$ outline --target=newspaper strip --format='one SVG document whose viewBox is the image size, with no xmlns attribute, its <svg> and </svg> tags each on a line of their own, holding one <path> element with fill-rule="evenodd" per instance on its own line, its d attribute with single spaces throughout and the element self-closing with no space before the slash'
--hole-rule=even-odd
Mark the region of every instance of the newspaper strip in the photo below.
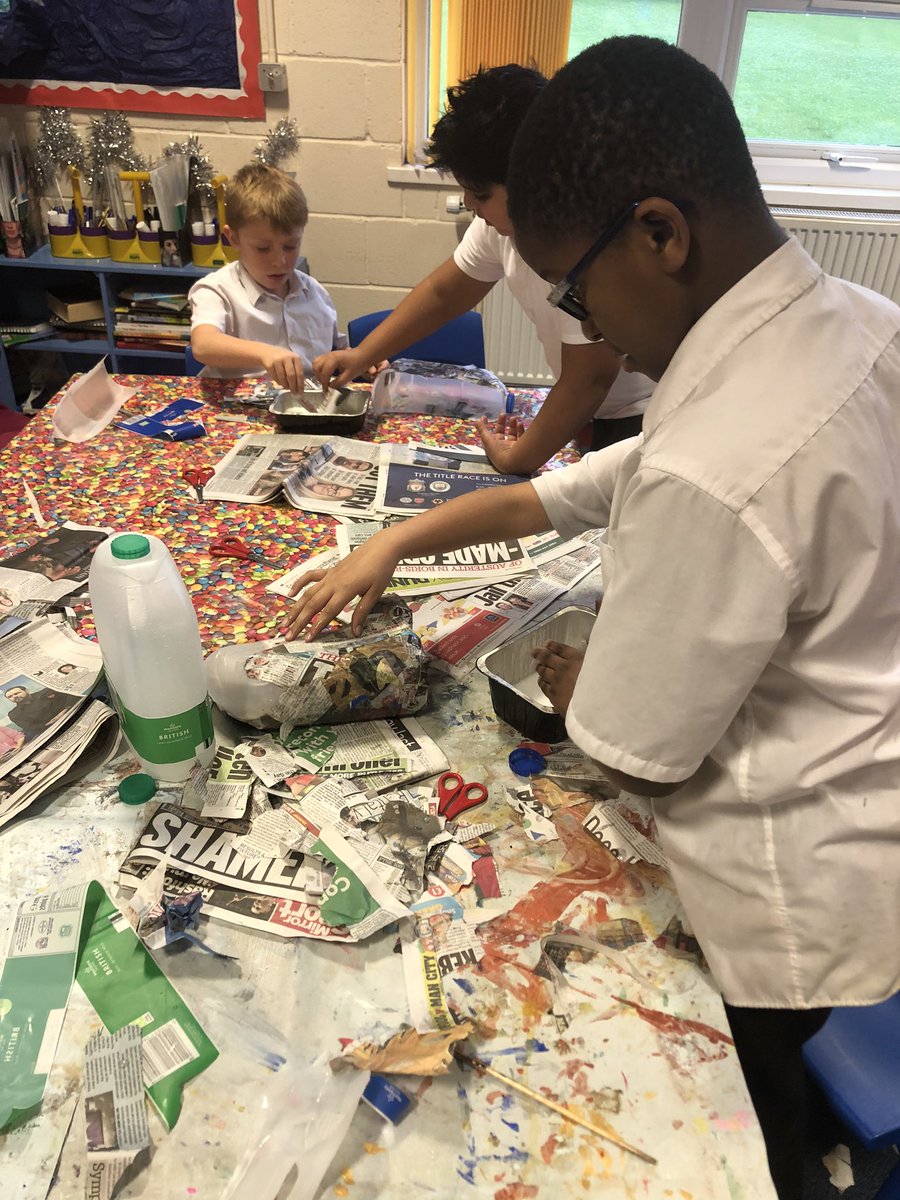
<svg viewBox="0 0 900 1200">
<path fill-rule="evenodd" d="M 320 919 L 317 897 L 288 899 L 254 893 L 241 888 L 202 879 L 173 868 L 165 873 L 165 890 L 167 894 L 184 895 L 199 892 L 203 900 L 203 914 L 242 927 L 265 931 L 284 938 L 305 937 L 320 940 L 345 942 L 351 940 L 345 930 L 332 928 Z M 151 863 L 141 863 L 127 857 L 120 866 L 117 881 L 122 888 L 134 888 L 155 866 Z"/>
<path fill-rule="evenodd" d="M 396 920 L 410 915 L 409 909 L 394 894 L 401 885 L 403 867 L 390 856 L 369 843 L 357 839 L 352 842 L 344 838 L 332 825 L 323 828 L 311 851 L 334 865 L 333 877 L 323 896 L 320 911 L 321 918 L 338 927 L 346 927 L 353 941 L 363 940 Z"/>
<path fill-rule="evenodd" d="M 129 1023 L 112 1035 L 98 1031 L 92 1035 L 85 1048 L 84 1077 L 84 1099 L 86 1152 L 85 1200 L 111 1200 L 121 1178 L 141 1151 L 148 1150 L 150 1139 L 144 1095 L 142 1040 L 140 1026 Z"/>
<path fill-rule="evenodd" d="M 583 820 L 583 828 L 598 840 L 610 853 L 628 863 L 644 861 L 667 870 L 668 866 L 666 858 L 660 848 L 632 825 L 614 805 L 605 801 L 597 801 Z"/>
<path fill-rule="evenodd" d="M 96 684 L 102 667 L 101 652 L 96 644 L 82 639 L 67 626 L 54 623 L 44 618 L 20 629 L 0 641 L 0 779 L 10 775 L 18 765 L 28 759 L 84 706 L 86 696 Z"/>
<path fill-rule="evenodd" d="M 261 781 L 266 788 L 274 788 L 290 776 L 297 773 L 298 760 L 282 746 L 269 734 L 257 739 L 243 743 L 235 748 L 235 756 L 244 758 L 255 776 Z"/>
<path fill-rule="evenodd" d="M 334 436 L 297 467 L 296 471 L 284 481 L 284 493 L 289 502 L 303 511 L 344 516 L 359 516 L 378 513 L 383 505 L 388 446 Z"/>
<path fill-rule="evenodd" d="M 224 819 L 240 819 L 246 815 L 254 773 L 246 757 L 227 747 L 218 746 L 214 758 L 208 768 L 197 763 L 183 789 L 182 802 L 188 808 L 199 810 L 203 816 Z"/>
<path fill-rule="evenodd" d="M 410 907 L 414 920 L 401 926 L 401 945 L 404 976 L 413 1027 L 421 1033 L 434 1029 L 444 1031 L 454 1028 L 456 1023 L 448 1007 L 442 983 L 442 977 L 477 962 L 484 952 L 476 932 L 463 920 L 463 909 L 458 901 L 438 887 L 436 895 L 427 895 Z"/>
<path fill-rule="evenodd" d="M 118 719 L 113 710 L 100 701 L 92 701 L 86 709 L 29 757 L 0 780 L 0 829 L 51 788 L 57 788 L 86 774 L 104 762 L 115 746 L 118 734 Z"/>
<path fill-rule="evenodd" d="M 40 535 L 26 548 L 0 559 L 0 618 L 10 615 L 9 610 L 24 600 L 57 600 L 86 584 L 93 551 L 112 533 L 108 528 L 85 526 L 72 522 L 66 522 Z"/>
</svg>

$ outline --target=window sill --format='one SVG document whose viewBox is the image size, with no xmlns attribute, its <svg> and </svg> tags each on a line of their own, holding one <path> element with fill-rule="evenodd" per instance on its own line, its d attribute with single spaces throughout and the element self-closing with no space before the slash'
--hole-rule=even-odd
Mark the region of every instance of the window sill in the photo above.
<svg viewBox="0 0 900 1200">
<path fill-rule="evenodd" d="M 402 164 L 387 167 L 387 180 L 389 184 L 453 188 L 459 190 L 459 186 L 453 176 L 424 165 L 412 164 Z"/>
</svg>

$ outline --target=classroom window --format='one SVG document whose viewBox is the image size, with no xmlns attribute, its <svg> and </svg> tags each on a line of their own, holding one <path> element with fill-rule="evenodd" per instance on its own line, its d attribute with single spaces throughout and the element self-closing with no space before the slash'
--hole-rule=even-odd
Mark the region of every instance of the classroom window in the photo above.
<svg viewBox="0 0 900 1200">
<path fill-rule="evenodd" d="M 610 36 L 633 34 L 656 36 L 682 47 L 716 71 L 732 94 L 763 184 L 900 191 L 900 0 L 716 0 L 407 0 L 407 163 L 424 162 L 428 133 L 443 108 L 445 89 L 477 68 L 509 61 L 534 62 L 548 75 L 588 45 Z"/>
</svg>

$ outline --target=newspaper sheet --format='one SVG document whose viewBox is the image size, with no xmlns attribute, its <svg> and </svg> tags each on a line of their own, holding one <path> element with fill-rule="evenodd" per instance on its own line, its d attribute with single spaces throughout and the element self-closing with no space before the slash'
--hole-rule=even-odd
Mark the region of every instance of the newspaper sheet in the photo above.
<svg viewBox="0 0 900 1200">
<path fill-rule="evenodd" d="M 249 503 L 266 503 L 279 493 L 286 478 L 329 440 L 322 435 L 246 434 L 240 439 L 217 465 L 214 476 L 203 488 L 204 498 Z"/>
<path fill-rule="evenodd" d="M 55 600 L 81 587 L 86 583 L 92 555 L 97 546 L 105 540 L 111 529 L 83 526 L 70 522 L 40 534 L 30 546 L 0 560 L 0 618 L 8 617 L 15 606 L 25 600 Z"/>
<path fill-rule="evenodd" d="M 448 762 L 440 748 L 427 734 L 419 721 L 414 718 L 405 717 L 347 725 L 300 728 L 294 730 L 284 744 L 302 768 L 313 774 L 345 775 L 351 778 L 364 775 L 366 792 L 384 791 L 440 773 L 448 768 Z M 397 760 L 407 760 L 408 766 L 383 766 L 385 762 L 392 763 Z"/>
<path fill-rule="evenodd" d="M 478 456 L 418 445 L 390 447 L 386 470 L 384 497 L 381 506 L 383 511 L 407 516 L 434 508 L 450 500 L 473 491 L 523 482 L 522 477 L 497 473 L 484 455 Z"/>
<path fill-rule="evenodd" d="M 0 781 L 10 775 L 74 715 L 98 681 L 102 666 L 102 658 L 97 644 L 81 638 L 67 626 L 44 618 L 27 625 L 0 641 Z"/>
<path fill-rule="evenodd" d="M 150 1138 L 144 1094 L 144 1071 L 141 1030 L 137 1024 L 128 1024 L 112 1035 L 98 1031 L 90 1038 L 85 1048 L 84 1079 L 84 1098 L 86 1157 L 85 1190 L 86 1200 L 110 1200 L 121 1178 L 140 1152 L 149 1148 Z"/>
<path fill-rule="evenodd" d="M 515 577 L 534 572 L 534 565 L 520 539 L 504 539 L 499 541 L 475 544 L 434 555 L 404 559 L 398 562 L 394 576 L 387 586 L 390 591 L 406 593 L 432 593 L 444 586 L 468 584 L 470 589 L 484 582 Z M 337 528 L 338 550 L 343 558 L 384 527 L 380 523 L 347 525 Z"/>
<path fill-rule="evenodd" d="M 365 939 L 398 919 L 409 915 L 409 911 L 397 894 L 405 894 L 402 883 L 403 867 L 393 856 L 388 848 L 377 846 L 360 838 L 346 839 L 333 826 L 325 826 L 311 851 L 334 867 L 330 884 L 325 890 L 320 907 L 321 918 L 336 927 L 346 928 L 354 941 Z"/>
<path fill-rule="evenodd" d="M 9 822 L 45 793 L 83 776 L 101 764 L 113 750 L 118 736 L 118 718 L 111 708 L 99 701 L 92 701 L 87 708 L 15 769 L 0 780 L 0 827 Z"/>
<path fill-rule="evenodd" d="M 629 863 L 644 861 L 668 870 L 667 861 L 660 847 L 635 828 L 613 803 L 598 800 L 583 820 L 583 828 L 600 841 L 611 854 Z"/>
<path fill-rule="evenodd" d="M 315 454 L 309 456 L 284 482 L 284 492 L 290 503 L 303 511 L 343 516 L 362 516 L 378 512 L 382 507 L 385 484 L 388 446 L 332 436 Z"/>
<path fill-rule="evenodd" d="M 350 941 L 346 930 L 333 928 L 320 920 L 317 895 L 305 893 L 303 898 L 289 899 L 250 892 L 240 887 L 200 878 L 177 869 L 167 869 L 165 875 L 165 890 L 166 894 L 183 895 L 199 892 L 203 900 L 202 914 L 239 926 L 264 931 L 286 938 L 303 937 L 332 941 Z M 153 863 L 136 861 L 129 855 L 120 866 L 117 881 L 122 888 L 132 889 L 155 868 Z"/>
<path fill-rule="evenodd" d="M 437 669 L 460 680 L 474 668 L 476 657 L 503 643 L 519 632 L 553 602 L 600 564 L 599 535 L 591 531 L 537 556 L 538 574 L 522 578 L 499 581 L 465 597 L 439 594 L 420 601 L 409 601 L 413 612 L 413 628 Z"/>
</svg>

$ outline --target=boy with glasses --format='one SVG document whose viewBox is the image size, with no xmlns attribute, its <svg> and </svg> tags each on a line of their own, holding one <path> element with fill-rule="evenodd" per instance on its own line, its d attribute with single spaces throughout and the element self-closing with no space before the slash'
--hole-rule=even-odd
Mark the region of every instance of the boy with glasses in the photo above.
<svg viewBox="0 0 900 1200">
<path fill-rule="evenodd" d="M 550 302 L 582 318 L 587 333 L 605 338 L 634 368 L 659 381 L 644 418 L 644 436 L 523 484 L 465 497 L 379 534 L 332 571 L 300 579 L 290 629 L 295 635 L 315 617 L 310 637 L 357 594 L 356 628 L 389 581 L 396 561 L 494 537 L 608 526 L 603 601 L 585 654 L 552 643 L 534 652 L 541 688 L 566 719 L 567 733 L 624 789 L 653 798 L 658 832 L 687 915 L 724 996 L 737 1051 L 764 1134 L 772 1176 L 781 1200 L 799 1200 L 802 1190 L 805 1088 L 801 1047 L 835 1006 L 881 1002 L 900 988 L 900 588 L 900 309 L 886 298 L 829 276 L 771 219 L 731 100 L 715 75 L 683 52 L 654 39 L 624 37 L 593 46 L 567 65 L 538 97 L 517 138 L 508 179 L 510 213 L 520 254 L 551 285 Z"/>
</svg>

